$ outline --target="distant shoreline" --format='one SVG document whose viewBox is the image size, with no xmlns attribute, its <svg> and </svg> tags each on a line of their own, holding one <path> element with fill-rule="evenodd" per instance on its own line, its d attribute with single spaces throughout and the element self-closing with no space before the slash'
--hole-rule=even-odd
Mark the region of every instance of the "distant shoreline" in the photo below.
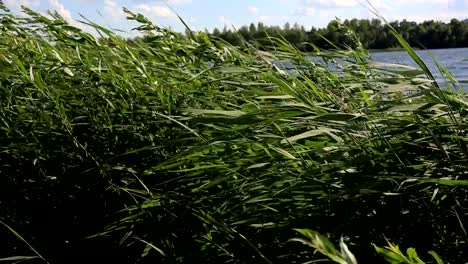
<svg viewBox="0 0 468 264">
<path fill-rule="evenodd" d="M 405 49 L 403 48 L 388 48 L 384 49 L 368 49 L 369 52 L 390 52 L 401 51 L 405 51 Z M 419 48 L 412 48 L 415 50 L 422 50 Z"/>
<path fill-rule="evenodd" d="M 382 53 L 391 52 L 406 51 L 405 49 L 401 48 L 389 48 L 385 49 L 366 49 L 371 53 Z M 464 47 L 446 48 L 440 48 L 424 49 L 413 47 L 412 48 L 413 50 L 418 51 L 423 51 L 425 50 L 430 51 L 439 50 L 443 50 L 464 49 L 468 49 L 468 47 Z M 313 55 L 316 53 L 312 52 L 305 52 L 303 53 Z M 334 51 L 332 50 L 324 50 L 321 52 Z"/>
<path fill-rule="evenodd" d="M 401 51 L 405 51 L 405 49 L 401 48 L 389 48 L 387 49 L 368 49 L 369 52 L 374 52 L 372 53 L 379 52 L 390 52 Z M 445 48 L 438 48 L 424 49 L 412 47 L 413 50 L 436 50 L 453 49 L 464 49 L 468 48 L 468 47 L 463 47 Z"/>
</svg>

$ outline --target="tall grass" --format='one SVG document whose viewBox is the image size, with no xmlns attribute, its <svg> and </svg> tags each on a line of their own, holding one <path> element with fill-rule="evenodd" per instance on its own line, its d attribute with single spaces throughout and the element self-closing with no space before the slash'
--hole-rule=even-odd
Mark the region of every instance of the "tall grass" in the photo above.
<svg viewBox="0 0 468 264">
<path fill-rule="evenodd" d="M 99 33 L 99 38 L 70 25 L 57 14 L 44 15 L 25 8 L 25 16 L 15 16 L 4 8 L 0 18 L 0 175 L 1 220 L 23 237 L 48 263 L 152 263 L 299 263 L 321 258 L 299 244 L 288 242 L 295 234 L 293 228 L 312 228 L 337 241 L 342 238 L 362 263 L 382 262 L 372 245 L 391 243 L 416 248 L 421 252 L 435 251 L 449 263 L 458 263 L 468 257 L 466 224 L 467 184 L 466 109 L 468 102 L 465 94 L 441 87 L 432 80 L 427 69 L 380 67 L 373 63 L 363 48 L 315 52 L 325 63 L 315 63 L 282 39 L 270 39 L 275 52 L 262 52 L 245 43 L 242 47 L 234 47 L 201 33 L 186 36 L 154 25 L 141 15 L 126 10 L 129 19 L 141 24 L 138 29 L 144 37 L 128 40 L 110 30 L 88 21 L 82 21 Z M 10 232 L 2 229 L 0 257 L 30 255 L 29 249 Z M 297 66 L 292 70 L 281 69 L 276 64 L 281 61 Z M 400 42 L 417 61 L 409 46 L 395 33 Z M 421 72 L 430 78 L 418 77 Z"/>
</svg>

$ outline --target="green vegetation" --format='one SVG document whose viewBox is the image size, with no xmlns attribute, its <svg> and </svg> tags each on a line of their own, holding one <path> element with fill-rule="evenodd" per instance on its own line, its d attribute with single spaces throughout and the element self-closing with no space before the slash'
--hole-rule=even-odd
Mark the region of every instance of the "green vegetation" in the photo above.
<svg viewBox="0 0 468 264">
<path fill-rule="evenodd" d="M 302 51 L 312 51 L 316 47 L 323 49 L 329 49 L 334 48 L 334 44 L 338 44 L 344 47 L 349 46 L 356 47 L 353 38 L 346 34 L 346 28 L 349 28 L 356 32 L 365 48 L 370 49 L 399 49 L 401 47 L 392 34 L 392 28 L 396 29 L 409 43 L 413 47 L 434 49 L 443 48 L 447 48 L 468 47 L 468 20 L 460 21 L 456 19 L 452 19 L 449 24 L 439 21 L 427 21 L 420 23 L 405 21 L 394 21 L 388 24 L 384 24 L 378 19 L 366 20 L 368 19 L 353 19 L 351 20 L 346 20 L 341 23 L 337 21 L 332 21 L 324 28 L 315 28 L 307 29 L 297 24 L 291 26 L 288 22 L 282 28 L 278 26 L 268 26 L 262 23 L 252 24 L 239 28 L 236 32 L 225 27 L 222 31 L 218 29 L 214 29 L 211 33 L 212 36 L 224 39 L 234 45 L 238 45 L 244 41 L 255 43 L 262 48 L 272 46 L 268 37 L 284 37 L 288 42 L 293 44 Z"/>
<path fill-rule="evenodd" d="M 244 41 L 237 48 L 221 40 L 213 40 L 205 33 L 193 33 L 188 37 L 154 25 L 142 16 L 127 11 L 129 18 L 139 23 L 138 29 L 145 37 L 126 40 L 109 30 L 85 20 L 86 25 L 99 31 L 101 36 L 97 38 L 68 24 L 57 13 L 48 18 L 26 8 L 26 16 L 15 16 L 5 9 L 0 13 L 0 256 L 1 260 L 34 263 L 302 263 L 323 259 L 308 247 L 290 240 L 297 236 L 295 228 L 307 237 L 301 241 L 319 249 L 325 238 L 303 228 L 316 230 L 336 243 L 342 239 L 342 252 L 325 247 L 328 257 L 356 258 L 361 263 L 381 263 L 385 257 L 393 263 L 405 258 L 420 264 L 415 248 L 424 260 L 439 260 L 435 252 L 447 263 L 460 263 L 468 257 L 467 233 L 468 195 L 467 98 L 451 75 L 440 65 L 449 87 L 439 87 L 424 64 L 399 35 L 391 33 L 421 67 L 378 67 L 369 60 L 369 55 L 352 32 L 348 32 L 357 48 L 323 52 L 317 48 L 314 54 L 323 58 L 324 64 L 312 63 L 301 52 L 281 38 L 270 38 L 276 52 L 264 52 Z M 291 72 L 275 66 L 278 60 L 301 66 Z M 404 255 L 394 245 L 410 249 Z M 338 67 L 341 71 L 331 71 L 328 67 Z"/>
<path fill-rule="evenodd" d="M 306 238 L 296 238 L 291 241 L 297 241 L 313 248 L 318 252 L 326 256 L 330 260 L 336 263 L 343 264 L 356 264 L 358 263 L 355 256 L 341 238 L 340 243 L 340 251 L 338 251 L 328 239 L 315 231 L 304 229 L 296 230 Z M 388 263 L 420 264 L 426 264 L 418 255 L 414 248 L 407 248 L 406 255 L 401 251 L 398 246 L 388 243 L 388 247 L 382 248 L 374 245 L 376 251 L 385 258 Z M 436 252 L 430 251 L 428 253 L 437 264 L 443 264 L 443 262 Z"/>
</svg>

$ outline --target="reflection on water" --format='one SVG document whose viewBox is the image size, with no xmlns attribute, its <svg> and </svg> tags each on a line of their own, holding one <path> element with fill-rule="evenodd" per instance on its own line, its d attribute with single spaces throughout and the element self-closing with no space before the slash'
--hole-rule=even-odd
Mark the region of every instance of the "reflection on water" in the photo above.
<svg viewBox="0 0 468 264">
<path fill-rule="evenodd" d="M 448 69 L 451 74 L 455 76 L 456 80 L 468 91 L 468 48 L 459 48 L 455 49 L 420 50 L 416 51 L 416 52 L 426 64 L 438 83 L 443 85 L 446 81 L 435 64 L 434 59 L 441 65 Z M 371 55 L 373 61 L 379 63 L 385 63 L 405 65 L 414 67 L 418 69 L 420 68 L 409 56 L 406 51 L 385 51 L 381 52 L 372 52 Z M 292 64 L 294 63 L 283 61 L 277 61 L 273 63 L 281 69 L 294 73 L 299 66 Z M 326 64 L 322 57 L 311 56 L 307 58 L 317 64 L 327 65 L 327 68 L 336 72 L 341 72 L 340 68 L 333 64 Z M 348 64 L 341 59 L 337 59 L 338 64 L 342 66 Z"/>
<path fill-rule="evenodd" d="M 461 48 L 457 49 L 449 49 L 427 50 L 418 50 L 416 52 L 426 64 L 436 79 L 440 83 L 444 83 L 444 79 L 438 69 L 433 58 L 435 58 L 437 62 L 447 68 L 464 87 L 468 89 L 468 48 Z M 371 55 L 373 59 L 378 62 L 402 64 L 411 66 L 418 67 L 405 51 L 392 51 L 390 52 L 373 52 Z"/>
</svg>

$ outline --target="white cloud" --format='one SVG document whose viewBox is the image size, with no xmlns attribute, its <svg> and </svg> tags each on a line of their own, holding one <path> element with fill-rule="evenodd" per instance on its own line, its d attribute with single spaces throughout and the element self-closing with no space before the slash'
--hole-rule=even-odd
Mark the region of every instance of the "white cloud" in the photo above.
<svg viewBox="0 0 468 264">
<path fill-rule="evenodd" d="M 156 5 L 140 4 L 136 6 L 135 5 L 134 9 L 139 12 L 149 17 L 155 17 L 166 18 L 175 17 L 175 14 L 168 7 Z"/>
<path fill-rule="evenodd" d="M 394 0 L 393 3 L 397 5 L 422 5 L 420 4 L 429 5 L 448 6 L 454 4 L 455 2 L 455 0 L 410 0 L 412 1 L 404 0 Z"/>
<path fill-rule="evenodd" d="M 112 0 L 104 0 L 104 11 L 105 15 L 111 19 L 116 20 L 120 20 L 125 18 L 126 16 L 122 9 L 122 7 Z"/>
<path fill-rule="evenodd" d="M 421 22 L 429 20 L 438 20 L 447 22 L 454 18 L 460 18 L 462 19 L 467 17 L 466 13 L 462 9 L 464 8 L 454 8 L 456 4 L 456 0 L 413 0 L 409 1 L 405 0 L 393 0 L 392 4 L 395 8 L 394 12 L 389 12 L 386 17 L 393 20 L 401 20 L 405 19 L 411 21 Z"/>
<path fill-rule="evenodd" d="M 401 10 L 410 6 L 421 6 L 426 7 L 430 6 L 435 7 L 449 7 L 454 6 L 457 0 L 369 0 L 372 6 L 376 8 L 380 11 L 394 10 L 394 12 L 398 12 L 395 9 Z M 317 9 L 326 9 L 349 8 L 359 8 L 359 7 L 367 9 L 369 6 L 367 0 L 301 0 L 300 4 L 302 8 L 303 7 L 311 7 Z M 468 0 L 463 0 L 467 3 L 468 3 Z"/>
<path fill-rule="evenodd" d="M 33 7 L 37 7 L 40 5 L 40 1 L 38 0 L 32 0 L 34 1 L 26 0 L 5 0 L 3 1 L 6 6 L 12 8 L 19 8 L 20 6 Z"/>
<path fill-rule="evenodd" d="M 273 18 L 271 16 L 267 16 L 263 15 L 264 16 L 259 16 L 258 19 L 260 22 L 267 22 Z"/>
<path fill-rule="evenodd" d="M 192 0 L 160 0 L 160 1 L 168 3 L 170 5 L 172 4 L 177 5 L 188 4 L 192 2 Z"/>
<path fill-rule="evenodd" d="M 192 2 L 192 0 L 174 0 L 167 2 L 170 4 L 171 2 L 175 4 L 188 4 Z"/>
<path fill-rule="evenodd" d="M 230 24 L 231 22 L 229 19 L 224 16 L 221 16 L 218 18 L 219 22 L 220 22 L 224 24 Z"/>
<path fill-rule="evenodd" d="M 261 15 L 263 16 L 259 16 L 256 18 L 257 22 L 261 22 L 272 25 L 283 25 L 287 22 L 295 22 L 294 18 L 290 17 L 291 16 L 272 15 Z"/>
<path fill-rule="evenodd" d="M 63 17 L 63 19 L 73 26 L 89 32 L 93 32 L 92 28 L 91 27 L 78 22 L 72 16 L 70 10 L 65 7 L 59 0 L 49 0 L 49 9 L 53 11 L 56 11 L 59 15 Z"/>
<path fill-rule="evenodd" d="M 259 8 L 255 6 L 249 6 L 248 9 L 249 13 L 253 14 L 257 14 L 259 12 Z"/>
<path fill-rule="evenodd" d="M 372 5 L 379 10 L 386 10 L 384 11 L 392 10 L 392 13 L 402 13 L 400 12 L 409 8 L 417 8 L 418 10 L 422 9 L 433 8 L 449 8 L 455 6 L 457 0 L 370 0 Z M 368 5 L 365 0 L 364 2 L 367 7 Z M 435 13 L 440 10 L 438 10 L 433 12 Z M 359 0 L 362 1 L 364 0 Z"/>
<path fill-rule="evenodd" d="M 293 15 L 298 16 L 313 16 L 317 13 L 316 12 L 315 8 L 309 7 L 303 7 L 296 9 L 293 13 Z"/>
<path fill-rule="evenodd" d="M 153 2 L 160 3 L 164 3 L 170 6 L 175 5 L 180 5 L 189 4 L 193 1 L 191 0 L 153 0 Z"/>
<path fill-rule="evenodd" d="M 222 25 L 223 26 L 230 28 L 233 27 L 237 29 L 244 24 L 240 25 L 234 21 L 224 16 L 220 16 L 219 18 L 218 16 L 218 20 Z"/>
<path fill-rule="evenodd" d="M 69 23 L 71 24 L 75 24 L 76 22 L 73 18 L 70 11 L 66 8 L 65 7 L 62 3 L 57 0 L 49 0 L 49 9 L 55 11 L 61 16 Z"/>
<path fill-rule="evenodd" d="M 360 3 L 356 0 L 302 0 L 302 4 L 308 6 L 312 6 L 324 8 L 345 8 L 354 7 L 358 5 Z"/>
<path fill-rule="evenodd" d="M 390 4 L 383 0 L 372 0 L 370 1 L 372 6 L 378 10 L 376 11 L 387 11 L 395 9 L 390 5 Z M 370 9 L 370 6 L 366 3 L 365 2 L 365 6 L 368 6 Z"/>
<path fill-rule="evenodd" d="M 441 12 L 436 14 L 432 13 L 425 12 L 423 13 L 407 14 L 394 16 L 391 17 L 392 20 L 397 20 L 401 21 L 401 20 L 405 19 L 409 21 L 421 22 L 431 20 L 448 22 L 453 18 L 461 19 L 465 19 L 467 17 L 467 13 L 464 11 L 459 10 L 461 11 L 445 12 Z"/>
</svg>

